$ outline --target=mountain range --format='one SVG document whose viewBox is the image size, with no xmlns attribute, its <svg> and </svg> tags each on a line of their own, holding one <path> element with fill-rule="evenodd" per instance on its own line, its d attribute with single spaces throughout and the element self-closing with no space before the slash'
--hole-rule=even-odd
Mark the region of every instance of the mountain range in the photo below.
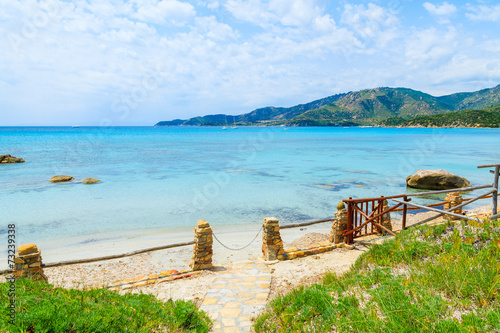
<svg viewBox="0 0 500 333">
<path fill-rule="evenodd" d="M 252 126 L 256 125 L 319 126 L 348 126 L 371 125 L 389 125 L 388 120 L 395 120 L 401 124 L 416 117 L 438 115 L 461 110 L 481 109 L 500 104 L 500 84 L 498 86 L 473 92 L 462 92 L 438 97 L 419 91 L 407 88 L 395 88 L 383 87 L 339 94 L 291 107 L 268 107 L 260 108 L 245 114 L 235 115 L 216 114 L 196 117 L 188 119 L 179 119 L 158 122 L 155 126 L 220 126 L 229 125 Z"/>
</svg>

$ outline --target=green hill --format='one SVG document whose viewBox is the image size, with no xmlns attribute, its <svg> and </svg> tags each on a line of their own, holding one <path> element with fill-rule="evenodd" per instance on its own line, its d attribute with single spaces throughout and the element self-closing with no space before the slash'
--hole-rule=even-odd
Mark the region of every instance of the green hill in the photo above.
<svg viewBox="0 0 500 333">
<path fill-rule="evenodd" d="M 400 117 L 393 117 L 388 119 L 383 122 L 383 125 L 389 126 L 412 127 L 481 127 L 500 128 L 500 105 L 495 106 L 480 110 L 464 110 L 429 116 L 417 116 L 411 119 L 406 120 Z"/>
<path fill-rule="evenodd" d="M 476 92 L 464 93 L 458 93 L 440 97 L 436 98 L 444 104 L 448 105 L 454 111 L 462 110 L 467 109 L 483 109 L 491 106 L 500 104 L 500 85 L 490 89 L 484 89 Z"/>
<path fill-rule="evenodd" d="M 485 89 L 475 92 L 465 92 L 437 97 L 418 91 L 406 88 L 392 88 L 384 87 L 334 95 L 308 103 L 287 108 L 279 107 L 270 107 L 260 108 L 248 113 L 236 116 L 220 114 L 197 117 L 185 120 L 178 119 L 170 121 L 161 121 L 156 126 L 199 126 L 246 125 L 281 125 L 304 126 L 346 126 L 369 125 L 395 125 L 400 124 L 417 116 L 427 116 L 445 114 L 449 112 L 467 109 L 480 109 L 500 104 L 500 85 L 490 89 Z M 494 123 L 496 118 L 488 114 L 486 123 Z M 471 117 L 467 122 L 474 124 Z M 487 117 L 485 113 L 482 117 Z"/>
<path fill-rule="evenodd" d="M 417 115 L 427 115 L 443 113 L 451 110 L 448 106 L 442 103 L 432 96 L 415 90 L 404 88 L 375 88 L 349 93 L 344 97 L 335 102 L 317 109 L 308 111 L 292 119 L 292 124 L 301 125 L 331 126 L 337 124 L 353 123 L 361 125 L 375 125 L 380 121 L 394 116 L 407 118 Z"/>
</svg>

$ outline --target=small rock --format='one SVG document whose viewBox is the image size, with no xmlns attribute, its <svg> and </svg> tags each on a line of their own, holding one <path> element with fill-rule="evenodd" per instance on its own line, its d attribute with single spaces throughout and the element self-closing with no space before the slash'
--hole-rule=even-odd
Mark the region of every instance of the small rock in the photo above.
<svg viewBox="0 0 500 333">
<path fill-rule="evenodd" d="M 82 181 L 83 184 L 94 184 L 100 182 L 100 180 L 95 178 L 89 177 L 91 178 L 87 178 Z"/>
<path fill-rule="evenodd" d="M 210 227 L 209 223 L 205 220 L 202 219 L 197 222 L 197 227 L 201 229 L 202 228 L 206 228 Z"/>
<path fill-rule="evenodd" d="M 21 158 L 14 157 L 8 154 L 6 155 L 0 155 L 0 164 L 15 163 L 21 163 L 25 162 L 25 160 Z"/>
<path fill-rule="evenodd" d="M 38 251 L 38 249 L 36 245 L 32 243 L 28 244 L 22 245 L 18 247 L 18 252 L 21 256 L 22 255 L 33 253 Z"/>
<path fill-rule="evenodd" d="M 62 175 L 58 175 L 53 177 L 48 181 L 55 183 L 63 182 L 67 182 L 73 180 L 74 178 L 70 176 Z"/>
</svg>

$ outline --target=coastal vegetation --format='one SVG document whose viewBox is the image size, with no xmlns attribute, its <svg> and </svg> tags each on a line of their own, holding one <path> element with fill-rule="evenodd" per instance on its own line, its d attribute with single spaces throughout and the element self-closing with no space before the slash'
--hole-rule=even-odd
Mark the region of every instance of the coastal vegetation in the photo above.
<svg viewBox="0 0 500 333">
<path fill-rule="evenodd" d="M 349 272 L 340 277 L 333 272 L 326 275 L 322 283 L 297 289 L 288 294 L 279 296 L 269 303 L 266 311 L 258 317 L 254 326 L 257 332 L 498 332 L 500 328 L 500 222 L 486 220 L 479 223 L 473 222 L 447 223 L 436 226 L 423 226 L 410 229 L 399 234 L 393 239 L 372 247 L 369 251 L 360 256 Z"/>
<path fill-rule="evenodd" d="M 500 128 L 500 105 L 496 105 L 482 110 L 466 110 L 451 112 L 443 114 L 428 116 L 417 116 L 410 119 L 406 119 L 398 117 L 389 118 L 382 123 L 387 126 L 410 127 L 479 127 Z"/>
<path fill-rule="evenodd" d="M 158 300 L 153 295 L 127 293 L 123 295 L 104 289 L 83 290 L 56 288 L 42 281 L 37 282 L 22 278 L 16 281 L 15 289 L 16 305 L 14 326 L 9 321 L 8 294 L 10 282 L 0 284 L 1 313 L 0 326 L 0 332 L 129 332 L 208 332 L 211 322 L 206 313 L 199 311 L 195 303 L 178 300 L 164 303 Z"/>
<path fill-rule="evenodd" d="M 308 103 L 287 108 L 279 107 L 270 107 L 260 108 L 248 113 L 237 115 L 229 115 L 219 114 L 196 117 L 184 120 L 180 119 L 159 122 L 155 126 L 224 126 L 230 124 L 242 126 L 387 126 L 408 126 L 404 122 L 428 116 L 454 114 L 454 116 L 439 118 L 435 117 L 437 123 L 449 124 L 457 124 L 461 127 L 493 127 L 499 126 L 496 113 L 487 109 L 483 112 L 476 111 L 500 104 L 500 84 L 494 88 L 465 93 L 459 93 L 437 97 L 418 91 L 406 88 L 392 88 L 384 87 L 364 90 L 334 95 Z M 459 111 L 472 109 L 477 112 L 464 113 Z M 476 115 L 482 119 L 477 122 L 473 122 Z M 459 117 L 454 122 L 452 117 Z"/>
</svg>

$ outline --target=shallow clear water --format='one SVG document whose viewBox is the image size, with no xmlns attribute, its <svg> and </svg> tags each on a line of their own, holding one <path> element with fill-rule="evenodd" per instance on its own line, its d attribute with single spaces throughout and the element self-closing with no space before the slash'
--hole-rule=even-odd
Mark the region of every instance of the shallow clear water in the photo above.
<svg viewBox="0 0 500 333">
<path fill-rule="evenodd" d="M 206 219 L 213 225 L 260 225 L 263 217 L 274 216 L 284 223 L 329 217 L 333 214 L 338 201 L 350 197 L 357 198 L 400 194 L 406 192 L 405 177 L 419 169 L 443 169 L 466 177 L 475 185 L 492 183 L 492 175 L 485 169 L 477 169 L 476 165 L 500 162 L 500 129 L 406 129 L 384 128 L 254 128 L 241 127 L 236 129 L 181 127 L 145 127 L 97 128 L 0 128 L 0 153 L 24 158 L 27 163 L 0 165 L 0 202 L 2 219 L 0 233 L 6 235 L 8 223 L 16 223 L 17 244 L 45 242 L 73 236 L 85 235 L 89 240 L 101 233 L 117 233 L 147 229 L 192 228 L 198 219 Z M 91 176 L 102 180 L 97 185 L 84 185 L 80 183 L 54 184 L 47 181 L 57 174 L 71 175 L 78 181 Z"/>
</svg>

